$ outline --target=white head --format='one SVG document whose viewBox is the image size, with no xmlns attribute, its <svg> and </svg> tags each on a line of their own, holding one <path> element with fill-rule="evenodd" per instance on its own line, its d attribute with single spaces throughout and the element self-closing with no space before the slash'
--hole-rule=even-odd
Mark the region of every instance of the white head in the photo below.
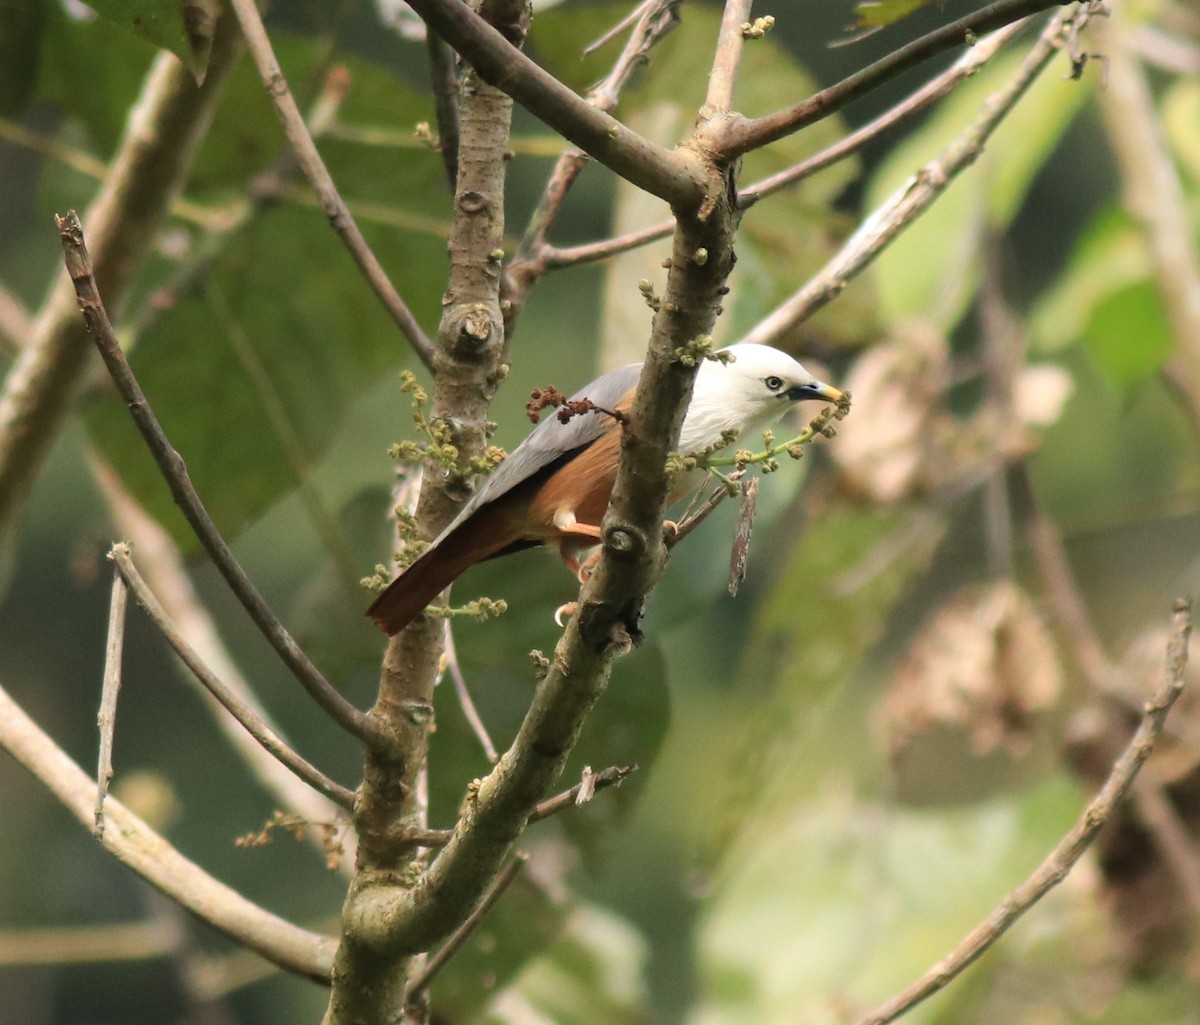
<svg viewBox="0 0 1200 1025">
<path fill-rule="evenodd" d="M 764 345 L 742 344 L 723 349 L 735 358 L 727 364 L 705 359 L 697 375 L 692 398 L 682 427 L 679 451 L 686 453 L 698 452 L 715 443 L 725 430 L 736 430 L 739 434 L 767 427 L 799 401 L 816 398 L 835 403 L 842 395 L 839 390 L 816 380 L 801 364 L 782 351 Z"/>
</svg>

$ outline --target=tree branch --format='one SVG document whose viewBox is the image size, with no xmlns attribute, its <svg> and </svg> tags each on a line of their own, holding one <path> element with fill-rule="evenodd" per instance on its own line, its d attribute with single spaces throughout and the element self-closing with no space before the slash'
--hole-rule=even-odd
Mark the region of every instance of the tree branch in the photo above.
<svg viewBox="0 0 1200 1025">
<path fill-rule="evenodd" d="M 101 845 L 157 889 L 208 924 L 283 969 L 325 983 L 329 981 L 335 941 L 303 929 L 260 908 L 195 865 L 113 797 L 108 799 L 104 809 L 109 826 L 100 839 Z M 95 784 L 19 707 L 0 687 L 0 744 L 54 795 L 81 824 L 90 829 L 94 810 Z"/>
<path fill-rule="evenodd" d="M 1175 352 L 1166 369 L 1168 378 L 1186 400 L 1186 408 L 1194 429 L 1200 432 L 1200 263 L 1192 230 L 1192 220 L 1178 171 L 1166 142 L 1146 77 L 1126 38 L 1133 27 L 1127 22 L 1106 27 L 1100 42 L 1107 66 L 1106 87 L 1097 94 L 1110 143 L 1121 171 L 1126 206 L 1142 226 L 1154 268 L 1153 277 L 1175 340 Z"/>
<path fill-rule="evenodd" d="M 97 721 L 99 732 L 99 748 L 95 808 L 93 818 L 93 829 L 98 837 L 102 835 L 104 826 L 103 808 L 113 773 L 112 754 L 117 704 L 122 678 L 122 667 L 127 601 L 127 590 L 124 580 L 115 573 L 112 584 L 101 701 Z"/>
<path fill-rule="evenodd" d="M 699 166 L 678 152 L 670 151 L 643 137 L 588 103 L 518 50 L 460 0 L 411 0 L 410 6 L 477 71 L 484 80 L 508 94 L 530 112 L 601 163 L 639 187 L 675 205 L 696 206 L 705 198 Z"/>
<path fill-rule="evenodd" d="M 837 142 L 791 167 L 776 173 L 739 191 L 739 204 L 742 209 L 748 209 L 762 199 L 798 182 L 851 155 L 945 96 L 960 84 L 970 78 L 1000 50 L 1027 26 L 1027 20 L 1005 26 L 977 42 L 952 65 L 890 109 Z"/>
<path fill-rule="evenodd" d="M 263 748 L 301 780 L 347 811 L 353 807 L 354 793 L 332 780 L 287 745 L 240 696 L 224 684 L 200 658 L 168 616 L 134 565 L 128 545 L 118 544 L 113 546 L 109 554 L 119 576 L 128 586 L 169 645 L 201 684 Z"/>
<path fill-rule="evenodd" d="M 376 721 L 350 704 L 319 672 L 267 606 L 217 530 L 190 481 L 183 460 L 171 446 L 146 399 L 117 340 L 98 290 L 82 229 L 74 211 L 57 219 L 67 269 L 75 289 L 87 328 L 113 380 L 166 481 L 174 499 L 217 568 L 261 632 L 301 684 L 334 721 L 367 744 L 380 745 L 386 742 Z"/>
<path fill-rule="evenodd" d="M 455 55 L 443 40 L 430 31 L 425 35 L 430 66 L 430 77 L 435 106 L 435 113 L 438 129 L 438 148 L 444 164 L 450 189 L 454 190 L 457 177 L 459 138 L 458 95 L 458 79 L 455 67 Z"/>
<path fill-rule="evenodd" d="M 727 112 L 732 109 L 735 85 L 744 45 L 742 26 L 748 21 L 752 6 L 753 0 L 726 0 L 709 78 L 705 107 L 706 113 L 710 116 L 719 112 Z"/>
<path fill-rule="evenodd" d="M 990 5 L 915 40 L 837 83 L 790 107 L 759 118 L 734 120 L 721 125 L 712 139 L 720 159 L 730 160 L 791 134 L 834 113 L 851 102 L 930 58 L 955 47 L 972 44 L 977 36 L 1053 6 L 1073 4 L 1076 0 L 998 0 Z"/>
<path fill-rule="evenodd" d="M 98 487 L 105 500 L 117 535 L 128 538 L 136 552 L 148 586 L 196 654 L 271 731 L 287 740 L 263 708 L 219 636 L 215 623 L 193 588 L 177 546 L 167 532 L 145 512 L 96 453 L 89 453 L 88 460 Z M 202 686 L 196 687 L 222 733 L 278 807 L 309 822 L 327 822 L 337 817 L 339 807 L 304 784 L 249 735 Z M 355 845 L 350 837 L 343 838 L 339 869 L 347 874 L 352 869 Z M 331 856 L 318 831 L 309 830 L 306 834 L 325 860 Z M 191 684 L 199 684 L 191 673 L 182 674 Z"/>
<path fill-rule="evenodd" d="M 1030 50 L 1017 73 L 1002 89 L 988 97 L 975 121 L 962 132 L 941 155 L 922 168 L 867 218 L 853 236 L 813 279 L 756 325 L 739 341 L 770 344 L 794 329 L 843 291 L 850 281 L 870 265 L 889 243 L 938 199 L 952 181 L 979 157 L 992 134 L 1066 42 L 1068 32 L 1086 23 L 1090 16 L 1089 8 L 1056 13 Z"/>
<path fill-rule="evenodd" d="M 1181 692 L 1188 655 L 1188 641 L 1191 631 L 1190 602 L 1179 600 L 1174 608 L 1172 636 L 1167 650 L 1165 676 L 1153 696 L 1147 701 L 1141 722 L 1101 788 L 1077 822 L 1027 880 L 1007 895 L 992 913 L 946 957 L 905 990 L 860 1020 L 859 1025 L 886 1025 L 944 987 L 984 953 L 1024 913 L 1065 877 L 1109 820 L 1117 804 L 1125 797 L 1163 728 L 1168 713 Z"/>
<path fill-rule="evenodd" d="M 93 232 L 97 270 L 114 302 L 120 303 L 150 251 L 171 197 L 177 193 L 206 130 L 241 43 L 232 18 L 220 18 L 205 83 L 198 89 L 191 73 L 171 54 L 161 53 L 154 61 L 103 186 L 86 213 Z M 89 348 L 70 282 L 57 278 L 0 393 L 0 535 L 4 534 L 42 466 L 73 403 Z"/>
<path fill-rule="evenodd" d="M 371 250 L 336 187 L 315 145 L 275 56 L 254 0 L 229 0 L 286 135 L 334 230 L 342 240 L 367 281 L 426 368 L 433 370 L 434 352 L 433 346 Z"/>
</svg>

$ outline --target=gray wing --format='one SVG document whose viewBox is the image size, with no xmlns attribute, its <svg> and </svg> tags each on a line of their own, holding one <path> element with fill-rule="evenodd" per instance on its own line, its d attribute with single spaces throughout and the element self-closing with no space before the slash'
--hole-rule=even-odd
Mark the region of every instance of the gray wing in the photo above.
<svg viewBox="0 0 1200 1025">
<path fill-rule="evenodd" d="M 437 539 L 439 541 L 482 506 L 498 499 L 566 455 L 595 441 L 606 429 L 604 414 L 594 411 L 571 417 L 565 424 L 559 421 L 554 409 L 546 409 L 536 427 L 487 478 L 479 489 Z M 638 363 L 624 366 L 604 374 L 571 396 L 572 401 L 587 397 L 598 406 L 613 409 L 638 382 L 642 365 Z"/>
</svg>

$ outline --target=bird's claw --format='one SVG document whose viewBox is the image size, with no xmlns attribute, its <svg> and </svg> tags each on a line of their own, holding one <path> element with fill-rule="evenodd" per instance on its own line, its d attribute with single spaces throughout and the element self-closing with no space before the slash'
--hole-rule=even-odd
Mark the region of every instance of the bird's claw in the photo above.
<svg viewBox="0 0 1200 1025">
<path fill-rule="evenodd" d="M 561 628 L 565 627 L 564 617 L 573 617 L 576 613 L 578 609 L 578 602 L 571 601 L 560 605 L 555 611 L 554 616 L 554 620 L 557 626 Z"/>
</svg>

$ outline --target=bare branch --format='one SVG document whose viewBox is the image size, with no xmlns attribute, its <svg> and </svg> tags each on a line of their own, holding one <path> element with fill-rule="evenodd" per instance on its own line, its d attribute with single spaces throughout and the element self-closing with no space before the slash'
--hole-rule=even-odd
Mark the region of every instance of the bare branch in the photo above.
<svg viewBox="0 0 1200 1025">
<path fill-rule="evenodd" d="M 505 40 L 503 36 L 458 0 L 411 0 L 410 6 L 476 70 L 484 80 L 506 92 L 530 112 L 601 163 L 639 187 L 674 204 L 694 206 L 702 200 L 705 189 L 698 167 L 692 161 L 643 137 L 588 103 Z"/>
<path fill-rule="evenodd" d="M 450 189 L 454 191 L 457 175 L 459 136 L 458 101 L 458 80 L 453 52 L 441 38 L 431 32 L 426 34 L 427 51 L 430 64 L 430 74 L 438 131 L 438 148 L 444 164 Z"/>
<path fill-rule="evenodd" d="M 62 928 L 6 930 L 0 933 L 0 967 L 101 963 L 144 960 L 167 957 L 180 949 L 182 937 L 179 929 L 161 919 L 112 924 Z"/>
<path fill-rule="evenodd" d="M 280 736 L 258 716 L 254 709 L 221 681 L 201 659 L 166 613 L 134 565 L 127 544 L 116 544 L 109 553 L 119 575 L 129 587 L 167 642 L 196 678 L 263 748 L 305 783 L 346 810 L 353 808 L 354 796 L 353 792 L 330 779 L 286 744 Z"/>
<path fill-rule="evenodd" d="M 498 874 L 476 908 L 435 953 L 430 956 L 422 972 L 413 978 L 408 994 L 409 1003 L 421 998 L 438 973 L 462 947 L 470 936 L 481 923 L 495 904 L 515 879 L 528 860 L 528 854 L 519 851 L 505 868 Z"/>
<path fill-rule="evenodd" d="M 444 660 L 465 718 L 478 739 L 489 762 L 494 765 L 499 760 L 499 755 L 477 710 L 463 675 L 454 640 L 451 619 L 447 618 L 444 625 Z"/>
<path fill-rule="evenodd" d="M 709 78 L 705 107 L 706 113 L 710 116 L 718 112 L 726 112 L 732 109 L 735 85 L 744 43 L 742 27 L 749 19 L 753 0 L 726 0 Z"/>
<path fill-rule="evenodd" d="M 1133 787 L 1132 798 L 1136 814 L 1151 837 L 1162 861 L 1176 881 L 1192 915 L 1200 917 L 1200 862 L 1192 836 L 1173 803 L 1154 780 L 1144 776 L 1138 778 Z"/>
<path fill-rule="evenodd" d="M 113 797 L 109 797 L 104 810 L 110 826 L 99 840 L 104 848 L 170 898 L 230 938 L 286 970 L 325 984 L 329 979 L 335 945 L 332 939 L 303 929 L 260 908 L 195 865 Z M 22 710 L 0 687 L 0 744 L 53 794 L 81 824 L 90 829 L 94 811 L 95 784 Z"/>
<path fill-rule="evenodd" d="M 849 103 L 930 58 L 955 47 L 973 44 L 977 36 L 1053 6 L 1063 6 L 1076 0 L 998 0 L 990 5 L 915 40 L 837 83 L 790 107 L 759 118 L 727 122 L 717 127 L 714 143 L 721 158 L 731 159 L 784 137 L 829 116 Z"/>
<path fill-rule="evenodd" d="M 585 802 L 579 800 L 586 784 L 582 781 L 570 788 L 539 803 L 529 817 L 527 823 L 537 822 Z M 638 769 L 637 764 L 620 767 L 611 767 L 589 776 L 587 784 L 592 795 L 610 787 L 619 786 L 630 775 Z M 446 846 L 454 832 L 447 829 L 432 830 L 411 830 L 403 837 L 406 842 L 429 848 Z"/>
<path fill-rule="evenodd" d="M 148 587 L 202 661 L 278 736 L 284 735 L 263 708 L 219 636 L 215 623 L 196 593 L 187 574 L 180 551 L 168 533 L 126 491 L 114 473 L 95 453 L 89 453 L 88 462 L 119 536 L 127 537 L 137 553 Z M 338 815 L 337 805 L 313 791 L 271 755 L 200 685 L 196 688 L 204 697 L 203 706 L 213 714 L 214 722 L 279 807 L 310 822 L 328 822 Z M 354 855 L 352 837 L 344 837 L 342 845 L 345 850 L 339 866 L 344 873 L 352 870 Z M 314 846 L 327 860 L 331 853 L 318 832 L 311 829 L 305 834 L 312 839 Z M 185 679 L 197 683 L 195 676 L 186 672 Z"/>
<path fill-rule="evenodd" d="M 832 145 L 796 164 L 739 191 L 739 206 L 746 210 L 762 199 L 802 180 L 851 155 L 933 104 L 972 76 L 1000 50 L 1027 26 L 1027 20 L 1003 27 L 977 42 L 953 64 L 893 107 Z"/>
<path fill-rule="evenodd" d="M 173 55 L 163 52 L 155 59 L 104 184 L 88 210 L 99 273 L 114 301 L 119 303 L 147 257 L 170 199 L 179 189 L 210 120 L 240 46 L 234 21 L 228 17 L 220 19 L 205 84 L 198 89 L 190 72 Z M 88 344 L 70 283 L 56 276 L 55 284 L 0 392 L 0 534 L 4 533 L 40 470 L 70 409 L 85 365 Z"/>
<path fill-rule="evenodd" d="M 334 721 L 355 736 L 373 746 L 386 743 L 378 724 L 369 716 L 352 706 L 319 672 L 272 613 L 214 525 L 190 481 L 185 464 L 166 438 L 118 343 L 96 285 L 91 262 L 77 215 L 71 212 L 64 218 L 57 218 L 66 263 L 87 327 L 121 396 L 128 407 L 175 499 L 210 557 L 256 625 L 301 684 Z"/>
<path fill-rule="evenodd" d="M 1003 88 L 987 98 L 976 120 L 961 133 L 941 155 L 928 164 L 876 209 L 819 273 L 739 340 L 769 345 L 793 329 L 841 293 L 852 279 L 862 272 L 894 238 L 934 203 L 954 178 L 972 164 L 984 150 L 987 140 L 1066 42 L 1067 34 L 1089 18 L 1088 8 L 1056 14 L 1030 50 L 1017 73 Z"/>
<path fill-rule="evenodd" d="M 99 732 L 99 748 L 95 807 L 93 819 L 93 831 L 97 837 L 102 837 L 104 829 L 104 805 L 113 773 L 112 754 L 117 702 L 122 678 L 122 661 L 126 621 L 127 591 L 125 583 L 119 573 L 114 572 L 111 594 L 101 701 L 97 721 Z"/>
<path fill-rule="evenodd" d="M 949 68 L 935 77 L 891 109 L 832 145 L 796 164 L 739 190 L 738 199 L 740 209 L 748 209 L 764 198 L 801 181 L 855 153 L 874 140 L 927 108 L 973 75 L 1003 47 L 1026 27 L 1023 22 L 1007 26 L 982 39 Z M 568 247 L 546 246 L 542 251 L 542 258 L 548 270 L 600 261 L 667 237 L 673 230 L 674 222 L 669 220 L 619 237 Z"/>
<path fill-rule="evenodd" d="M 248 46 L 287 136 L 310 183 L 320 198 L 322 208 L 368 282 L 423 364 L 432 371 L 434 364 L 434 348 L 367 243 L 336 187 L 315 145 L 275 56 L 254 0 L 230 0 Z"/>
<path fill-rule="evenodd" d="M 1133 26 L 1127 22 L 1106 27 L 1100 41 L 1107 63 L 1107 86 L 1097 94 L 1108 136 L 1122 173 L 1126 205 L 1142 226 L 1154 266 L 1153 277 L 1175 340 L 1175 352 L 1166 372 L 1170 382 L 1183 394 L 1193 427 L 1200 432 L 1200 263 L 1192 230 L 1193 221 L 1178 172 L 1167 145 L 1146 77 L 1126 38 Z"/>
<path fill-rule="evenodd" d="M 1026 881 L 1011 892 L 984 921 L 971 932 L 953 951 L 906 989 L 862 1019 L 858 1025 L 885 1025 L 944 987 L 984 953 L 1024 913 L 1065 877 L 1109 820 L 1117 804 L 1125 797 L 1163 728 L 1168 713 L 1181 692 L 1188 655 L 1188 640 L 1191 632 L 1190 603 L 1180 599 L 1174 609 L 1172 634 L 1166 656 L 1166 670 L 1154 695 L 1147 701 L 1141 722 L 1104 783 L 1077 822 Z"/>
</svg>

